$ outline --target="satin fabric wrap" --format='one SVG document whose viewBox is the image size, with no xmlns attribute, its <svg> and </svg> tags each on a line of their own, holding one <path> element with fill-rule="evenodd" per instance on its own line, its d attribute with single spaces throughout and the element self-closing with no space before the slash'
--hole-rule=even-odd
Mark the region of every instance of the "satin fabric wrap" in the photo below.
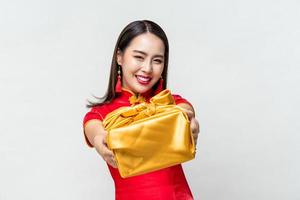
<svg viewBox="0 0 300 200">
<path fill-rule="evenodd" d="M 103 124 L 107 132 L 107 144 L 109 149 L 113 151 L 121 177 L 125 178 L 157 170 L 175 165 L 195 158 L 195 146 L 190 127 L 190 122 L 187 115 L 181 107 L 177 106 L 171 94 L 170 90 L 166 89 L 151 98 L 149 102 L 143 102 L 139 104 L 128 107 L 121 107 L 108 114 L 103 120 Z"/>
</svg>

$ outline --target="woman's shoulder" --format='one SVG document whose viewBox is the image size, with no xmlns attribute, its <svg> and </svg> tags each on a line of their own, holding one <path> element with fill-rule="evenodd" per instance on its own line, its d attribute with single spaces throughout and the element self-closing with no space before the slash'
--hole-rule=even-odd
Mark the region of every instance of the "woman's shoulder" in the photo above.
<svg viewBox="0 0 300 200">
<path fill-rule="evenodd" d="M 85 114 L 83 120 L 83 124 L 84 124 L 88 121 L 92 119 L 97 119 L 103 121 L 103 120 L 109 111 L 107 107 L 107 104 L 102 104 L 100 105 L 96 105 L 90 108 Z"/>
<path fill-rule="evenodd" d="M 104 104 L 96 105 L 90 108 L 90 112 L 93 112 L 102 111 L 106 109 L 107 109 L 107 104 L 103 103 Z"/>
<path fill-rule="evenodd" d="M 102 121 L 106 116 L 109 113 L 122 106 L 125 106 L 121 103 L 123 102 L 119 102 L 114 100 L 113 101 L 96 105 L 90 108 L 90 110 L 85 114 L 84 118 L 84 122 L 91 119 L 98 119 Z"/>
</svg>

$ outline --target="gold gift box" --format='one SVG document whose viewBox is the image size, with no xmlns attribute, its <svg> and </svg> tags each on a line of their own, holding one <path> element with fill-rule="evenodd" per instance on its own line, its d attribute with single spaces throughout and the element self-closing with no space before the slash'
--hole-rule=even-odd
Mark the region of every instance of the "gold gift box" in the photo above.
<svg viewBox="0 0 300 200">
<path fill-rule="evenodd" d="M 127 107 L 121 107 L 108 114 L 103 121 L 104 127 L 108 131 L 107 140 L 108 148 L 113 151 L 121 177 L 125 178 L 150 172 L 182 163 L 195 158 L 195 147 L 194 140 L 191 133 L 190 126 L 190 122 L 187 115 L 181 107 L 177 106 L 171 94 L 170 90 L 166 89 L 151 98 L 149 103 L 145 102 Z"/>
</svg>

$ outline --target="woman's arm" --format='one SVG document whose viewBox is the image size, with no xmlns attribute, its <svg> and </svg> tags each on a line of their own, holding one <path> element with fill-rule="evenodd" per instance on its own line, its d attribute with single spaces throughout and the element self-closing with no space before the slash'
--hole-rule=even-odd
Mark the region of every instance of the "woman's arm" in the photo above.
<svg viewBox="0 0 300 200">
<path fill-rule="evenodd" d="M 105 161 L 109 163 L 112 167 L 117 168 L 117 167 L 113 152 L 112 151 L 108 149 L 106 141 L 107 132 L 104 128 L 104 127 L 101 120 L 96 119 L 91 120 L 87 121 L 84 127 L 84 131 L 90 143 L 94 146 L 97 151 Z"/>
</svg>

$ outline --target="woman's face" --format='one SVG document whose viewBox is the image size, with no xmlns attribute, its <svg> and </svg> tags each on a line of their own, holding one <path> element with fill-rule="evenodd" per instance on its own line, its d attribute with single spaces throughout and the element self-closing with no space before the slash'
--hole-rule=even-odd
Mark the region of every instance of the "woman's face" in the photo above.
<svg viewBox="0 0 300 200">
<path fill-rule="evenodd" d="M 130 90 L 136 93 L 143 93 L 151 89 L 154 84 L 159 80 L 163 71 L 164 65 L 164 55 L 165 49 L 163 41 L 155 35 L 149 32 L 139 35 L 132 40 L 123 53 L 118 50 L 117 59 L 117 63 L 121 66 L 122 70 L 122 87 Z"/>
</svg>

